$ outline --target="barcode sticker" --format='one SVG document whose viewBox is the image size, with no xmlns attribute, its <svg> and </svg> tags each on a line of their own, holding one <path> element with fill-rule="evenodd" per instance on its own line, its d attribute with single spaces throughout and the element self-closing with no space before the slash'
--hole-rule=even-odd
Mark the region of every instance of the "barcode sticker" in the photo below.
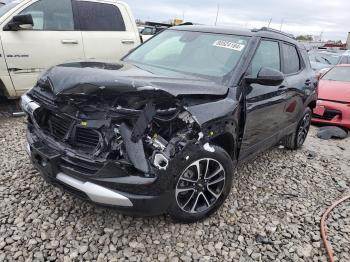
<svg viewBox="0 0 350 262">
<path fill-rule="evenodd" d="M 213 45 L 214 46 L 224 48 L 230 49 L 241 52 L 244 49 L 245 45 L 228 41 L 222 40 L 216 40 Z"/>
</svg>

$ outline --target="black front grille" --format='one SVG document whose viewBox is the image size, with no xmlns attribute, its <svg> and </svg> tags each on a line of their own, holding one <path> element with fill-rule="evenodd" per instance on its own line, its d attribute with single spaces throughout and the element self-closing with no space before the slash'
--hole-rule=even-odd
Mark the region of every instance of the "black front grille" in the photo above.
<svg viewBox="0 0 350 262">
<path fill-rule="evenodd" d="M 73 148 L 80 149 L 84 149 L 88 152 L 93 153 L 98 146 L 100 145 L 101 135 L 98 130 L 80 126 L 78 121 L 71 117 L 67 115 L 61 114 L 56 114 L 49 110 L 44 110 L 35 115 L 35 119 L 39 126 L 55 139 L 63 142 L 70 145 Z"/>
<path fill-rule="evenodd" d="M 341 111 L 337 110 L 330 109 L 326 109 L 323 115 L 322 116 L 315 114 L 313 114 L 313 117 L 316 118 L 330 121 L 331 120 L 338 115 L 341 115 L 342 114 Z"/>
<path fill-rule="evenodd" d="M 92 175 L 96 173 L 97 173 L 97 171 L 103 167 L 103 164 L 101 163 L 86 161 L 78 158 L 74 158 L 66 156 L 65 156 L 61 158 L 60 163 L 60 167 L 62 171 L 63 172 L 67 174 L 84 175 Z"/>
<path fill-rule="evenodd" d="M 98 132 L 92 129 L 77 127 L 76 126 L 75 139 L 75 143 L 76 145 L 86 147 L 95 148 L 98 146 L 100 138 Z"/>
<path fill-rule="evenodd" d="M 54 114 L 51 113 L 48 121 L 49 127 L 50 130 L 52 135 L 57 139 L 63 139 L 67 134 L 72 123 L 72 119 L 71 119 L 68 117 L 62 115 L 58 115 Z"/>
</svg>

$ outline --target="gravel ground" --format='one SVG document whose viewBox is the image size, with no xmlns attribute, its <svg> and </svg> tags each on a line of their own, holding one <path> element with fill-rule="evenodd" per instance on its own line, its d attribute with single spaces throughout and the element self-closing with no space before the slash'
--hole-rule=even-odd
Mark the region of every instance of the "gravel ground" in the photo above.
<svg viewBox="0 0 350 262">
<path fill-rule="evenodd" d="M 295 152 L 276 147 L 241 167 L 238 172 L 238 178 L 227 201 L 217 214 L 202 222 L 189 225 L 173 223 L 167 216 L 147 218 L 134 218 L 121 215 L 113 210 L 94 206 L 76 199 L 45 183 L 33 168 L 24 150 L 24 118 L 10 119 L 2 118 L 0 125 L 0 261 L 55 261 L 75 261 L 79 260 L 116 261 L 242 261 L 326 261 L 325 251 L 320 239 L 319 222 L 321 215 L 333 201 L 350 192 L 350 138 L 341 141 L 333 140 L 325 141 L 316 139 L 314 126 L 304 148 Z M 334 210 L 328 221 L 330 239 L 338 261 L 350 262 L 350 205 L 349 201 Z"/>
</svg>

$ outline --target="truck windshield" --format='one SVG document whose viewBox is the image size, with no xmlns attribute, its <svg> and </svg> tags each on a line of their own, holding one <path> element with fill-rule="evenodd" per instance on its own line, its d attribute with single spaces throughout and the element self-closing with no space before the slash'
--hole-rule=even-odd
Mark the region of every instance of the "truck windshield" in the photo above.
<svg viewBox="0 0 350 262">
<path fill-rule="evenodd" d="M 11 2 L 4 5 L 1 5 L 0 10 L 0 18 L 9 11 L 20 3 L 22 1 L 11 1 Z"/>
<path fill-rule="evenodd" d="M 248 43 L 249 37 L 244 36 L 197 32 L 187 31 L 167 30 L 154 37 L 138 48 L 123 60 L 141 67 L 151 68 L 151 71 L 157 70 L 164 70 L 173 71 L 184 74 L 195 75 L 199 77 L 208 78 L 222 82 L 229 73 L 233 71 Z"/>
</svg>

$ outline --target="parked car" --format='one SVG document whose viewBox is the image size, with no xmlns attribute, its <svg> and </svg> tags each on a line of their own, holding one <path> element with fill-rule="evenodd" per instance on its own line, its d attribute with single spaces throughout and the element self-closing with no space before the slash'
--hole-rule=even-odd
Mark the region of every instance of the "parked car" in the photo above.
<svg viewBox="0 0 350 262">
<path fill-rule="evenodd" d="M 328 71 L 321 79 L 319 83 L 319 95 L 317 103 L 317 107 L 314 109 L 312 121 L 315 123 L 318 123 L 330 125 L 335 125 L 343 127 L 350 129 L 350 65 L 337 65 Z"/>
<path fill-rule="evenodd" d="M 350 64 L 350 55 L 346 52 L 331 52 L 326 50 L 318 51 L 313 50 L 309 52 L 309 56 L 311 63 L 311 65 L 315 72 L 319 72 L 323 73 L 334 66 L 340 64 Z"/>
<path fill-rule="evenodd" d="M 47 181 L 79 197 L 97 203 L 116 207 L 125 212 L 151 215 L 167 213 L 177 220 L 191 222 L 207 217 L 222 205 L 236 180 L 234 169 L 237 164 L 282 141 L 287 148 L 294 149 L 301 147 L 307 136 L 311 120 L 311 113 L 316 104 L 316 80 L 306 52 L 294 39 L 284 34 L 267 29 L 243 31 L 217 27 L 181 26 L 165 30 L 134 50 L 118 64 L 92 63 L 72 63 L 55 66 L 46 72 L 26 95 L 22 96 L 22 108 L 28 114 L 27 150 L 34 165 Z"/>
<path fill-rule="evenodd" d="M 144 42 L 146 41 L 155 35 L 164 30 L 168 28 L 169 27 L 159 26 L 145 26 L 141 32 L 142 41 Z"/>
<path fill-rule="evenodd" d="M 140 44 L 139 33 L 130 9 L 127 4 L 119 1 L 91 0 L 86 1 L 70 0 L 25 0 L 23 1 L 13 1 L 0 8 L 0 24 L 2 29 L 0 33 L 1 42 L 0 55 L 0 93 L 11 98 L 19 96 L 32 87 L 43 70 L 60 63 L 77 60 L 96 59 L 108 62 L 116 62 L 131 50 Z"/>
</svg>

